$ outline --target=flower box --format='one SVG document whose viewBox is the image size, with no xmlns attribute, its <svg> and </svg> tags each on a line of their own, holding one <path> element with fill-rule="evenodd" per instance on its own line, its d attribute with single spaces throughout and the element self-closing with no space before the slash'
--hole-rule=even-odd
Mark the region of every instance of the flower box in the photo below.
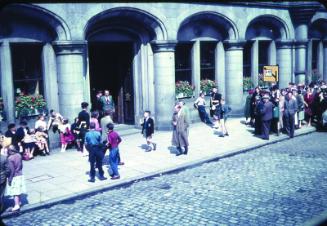
<svg viewBox="0 0 327 226">
<path fill-rule="evenodd" d="M 194 95 L 193 94 L 195 87 L 191 85 L 190 85 L 188 81 L 178 81 L 175 86 L 176 96 L 177 99 L 184 98 L 190 98 Z"/>
<path fill-rule="evenodd" d="M 16 103 L 15 107 L 16 113 L 16 118 L 29 117 L 38 115 L 46 112 L 46 103 L 42 95 L 28 95 L 20 94 L 16 99 Z"/>
<path fill-rule="evenodd" d="M 206 96 L 210 96 L 213 88 L 216 87 L 216 82 L 212 80 L 206 79 L 202 80 L 200 82 L 201 93 L 202 91 Z"/>
</svg>

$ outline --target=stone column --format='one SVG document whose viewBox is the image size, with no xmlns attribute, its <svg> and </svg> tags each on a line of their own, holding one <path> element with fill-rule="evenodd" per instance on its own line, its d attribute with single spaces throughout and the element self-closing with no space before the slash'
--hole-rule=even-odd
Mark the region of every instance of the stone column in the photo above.
<svg viewBox="0 0 327 226">
<path fill-rule="evenodd" d="M 226 95 L 225 76 L 225 52 L 224 47 L 222 42 L 218 42 L 216 46 L 215 53 L 215 80 L 218 86 L 218 90 L 222 95 L 224 98 Z"/>
<path fill-rule="evenodd" d="M 4 41 L 4 42 L 0 44 L 0 65 L 1 87 L 1 95 L 3 99 L 6 116 L 7 121 L 10 123 L 15 122 L 15 107 L 14 102 L 15 104 L 14 95 L 14 90 L 13 77 L 12 66 L 11 55 L 10 44 L 8 41 Z"/>
<path fill-rule="evenodd" d="M 59 105 L 58 88 L 57 70 L 56 61 L 56 56 L 53 48 L 51 44 L 49 43 L 48 43 L 43 46 L 42 55 L 42 68 L 44 83 L 44 93 L 45 99 L 47 103 L 47 106 L 49 110 L 53 109 L 56 111 L 60 111 Z"/>
<path fill-rule="evenodd" d="M 308 41 L 306 40 L 297 40 L 295 43 L 295 82 L 299 84 L 300 83 L 304 84 L 306 80 L 305 76 L 306 74 L 306 50 Z"/>
<path fill-rule="evenodd" d="M 176 41 L 157 41 L 152 43 L 153 50 L 154 54 L 154 69 L 155 101 L 155 112 L 156 128 L 160 130 L 171 130 L 171 116 L 175 101 L 175 52 Z"/>
<path fill-rule="evenodd" d="M 292 55 L 292 47 L 293 41 L 291 40 L 281 40 L 277 42 L 276 41 L 277 53 L 277 63 L 279 66 L 279 86 L 280 88 L 284 88 L 288 87 L 288 83 L 291 82 L 292 78 L 292 58 L 291 53 Z"/>
<path fill-rule="evenodd" d="M 200 91 L 201 69 L 200 66 L 200 42 L 198 39 L 193 45 L 191 53 L 192 57 L 192 85 L 196 86 L 195 87 L 194 94 L 196 98 L 199 95 Z"/>
<path fill-rule="evenodd" d="M 271 65 L 276 65 L 277 61 L 276 63 L 276 45 L 274 40 L 272 40 L 269 45 L 268 50 L 268 64 Z"/>
<path fill-rule="evenodd" d="M 306 69 L 307 69 L 306 72 L 306 80 L 309 84 L 312 80 L 312 40 L 311 38 L 308 42 L 307 48 Z"/>
<path fill-rule="evenodd" d="M 319 41 L 318 45 L 317 58 L 317 68 L 320 75 L 321 77 L 323 74 L 323 61 L 324 63 L 323 56 L 323 45 L 322 41 Z"/>
<path fill-rule="evenodd" d="M 257 86 L 258 84 L 258 79 L 259 61 L 258 57 L 259 53 L 259 42 L 258 40 L 254 40 L 254 41 L 251 48 L 251 80 L 254 86 Z"/>
<path fill-rule="evenodd" d="M 84 62 L 86 43 L 86 41 L 60 41 L 58 42 L 54 42 L 54 46 L 57 56 L 57 74 L 58 78 L 59 98 L 59 103 L 60 113 L 65 117 L 69 118 L 71 122 L 78 114 L 81 109 L 80 104 L 84 101 L 84 81 L 85 79 Z"/>
<path fill-rule="evenodd" d="M 323 63 L 324 61 L 323 66 L 323 75 L 322 79 L 325 81 L 327 81 L 327 39 L 323 40 L 323 59 L 324 57 Z"/>
<path fill-rule="evenodd" d="M 224 41 L 225 47 L 225 71 L 226 93 L 226 102 L 231 106 L 233 114 L 237 114 L 242 112 L 244 104 L 243 101 L 243 47 L 246 41 Z"/>
<path fill-rule="evenodd" d="M 302 23 L 296 25 L 295 32 L 296 39 L 295 46 L 295 82 L 298 83 L 305 83 L 306 79 L 305 77 L 306 73 L 306 52 L 308 41 L 308 26 L 307 24 L 302 22 Z"/>
</svg>

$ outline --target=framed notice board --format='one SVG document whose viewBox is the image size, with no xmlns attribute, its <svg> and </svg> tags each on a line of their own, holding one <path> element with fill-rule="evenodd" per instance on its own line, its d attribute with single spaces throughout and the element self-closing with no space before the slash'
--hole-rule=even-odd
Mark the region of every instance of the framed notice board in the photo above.
<svg viewBox="0 0 327 226">
<path fill-rule="evenodd" d="M 279 74 L 279 69 L 278 65 L 270 65 L 266 66 L 263 66 L 263 79 L 265 82 L 269 82 L 276 83 L 278 82 Z"/>
</svg>

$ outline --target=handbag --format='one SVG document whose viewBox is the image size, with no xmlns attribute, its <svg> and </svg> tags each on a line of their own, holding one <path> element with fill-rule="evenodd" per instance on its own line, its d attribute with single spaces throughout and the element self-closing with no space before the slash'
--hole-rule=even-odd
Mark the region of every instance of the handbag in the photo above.
<svg viewBox="0 0 327 226">
<path fill-rule="evenodd" d="M 273 118 L 277 119 L 278 117 L 279 119 L 280 110 L 279 112 L 279 107 L 274 107 L 273 110 Z"/>
</svg>

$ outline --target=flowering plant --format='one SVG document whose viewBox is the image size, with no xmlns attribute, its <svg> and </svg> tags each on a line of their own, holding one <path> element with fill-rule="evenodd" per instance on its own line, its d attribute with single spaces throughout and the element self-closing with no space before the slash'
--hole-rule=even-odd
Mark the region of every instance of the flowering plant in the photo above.
<svg viewBox="0 0 327 226">
<path fill-rule="evenodd" d="M 46 109 L 46 104 L 45 100 L 42 95 L 28 95 L 20 94 L 16 99 L 16 104 L 15 106 L 18 118 L 20 116 L 26 116 L 34 114 L 36 112 L 41 112 Z"/>
<path fill-rule="evenodd" d="M 254 88 L 253 85 L 251 78 L 252 77 L 243 77 L 243 90 L 246 91 L 250 90 L 250 89 Z"/>
<path fill-rule="evenodd" d="M 189 97 L 193 96 L 193 92 L 195 88 L 194 86 L 190 85 L 188 81 L 177 81 L 175 85 L 176 95 L 182 94 L 187 97 Z"/>
<path fill-rule="evenodd" d="M 201 91 L 207 94 L 209 94 L 211 92 L 212 88 L 216 87 L 216 85 L 215 81 L 207 79 L 202 80 L 200 81 L 200 85 Z"/>
</svg>

